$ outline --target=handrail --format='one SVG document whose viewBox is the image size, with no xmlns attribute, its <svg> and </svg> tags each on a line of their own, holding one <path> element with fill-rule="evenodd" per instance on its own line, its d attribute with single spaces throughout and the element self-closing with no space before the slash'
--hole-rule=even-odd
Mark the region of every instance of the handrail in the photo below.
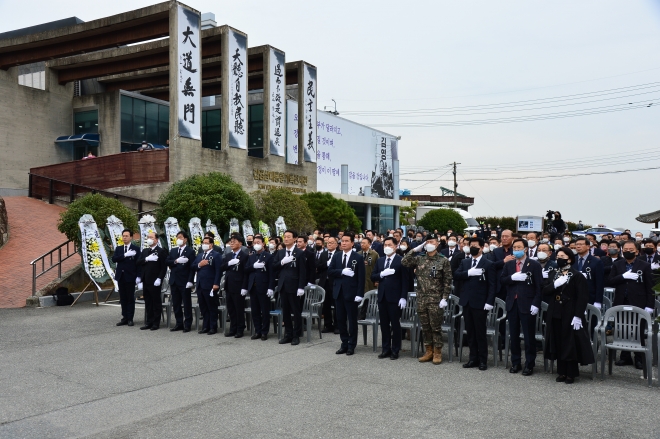
<svg viewBox="0 0 660 439">
<path fill-rule="evenodd" d="M 77 254 L 79 249 L 75 242 L 70 240 L 31 261 L 30 264 L 32 267 L 32 296 L 36 296 L 36 283 L 38 278 L 44 275 L 53 269 L 57 268 L 58 272 L 58 279 L 62 277 L 62 263 Z M 37 274 L 37 266 L 40 261 L 41 263 L 41 271 Z M 46 260 L 48 257 L 50 261 L 50 266 L 46 269 Z M 66 256 L 62 258 L 62 249 L 66 248 Z M 57 261 L 53 262 L 53 255 L 57 252 Z M 71 244 L 73 244 L 73 250 L 71 250 Z"/>
</svg>

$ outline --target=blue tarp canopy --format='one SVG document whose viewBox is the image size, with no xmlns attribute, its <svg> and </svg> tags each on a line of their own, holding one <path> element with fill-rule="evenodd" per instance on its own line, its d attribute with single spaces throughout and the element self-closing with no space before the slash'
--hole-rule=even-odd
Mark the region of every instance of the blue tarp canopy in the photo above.
<svg viewBox="0 0 660 439">
<path fill-rule="evenodd" d="M 93 134 L 87 133 L 89 134 L 82 134 L 67 136 L 61 136 L 56 139 L 55 142 L 60 144 L 65 143 L 81 141 L 87 142 L 86 143 L 91 146 L 98 146 L 99 142 L 99 134 Z"/>
</svg>

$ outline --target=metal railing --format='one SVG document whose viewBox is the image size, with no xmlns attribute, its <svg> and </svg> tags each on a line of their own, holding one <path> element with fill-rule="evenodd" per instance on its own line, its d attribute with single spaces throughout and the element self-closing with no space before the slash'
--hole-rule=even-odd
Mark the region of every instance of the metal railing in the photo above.
<svg viewBox="0 0 660 439">
<path fill-rule="evenodd" d="M 32 269 L 32 296 L 36 296 L 37 286 L 37 279 L 44 275 L 52 270 L 57 269 L 57 279 L 62 278 L 62 266 L 63 262 L 78 254 L 79 247 L 71 239 L 50 251 L 42 255 L 30 262 Z"/>
</svg>

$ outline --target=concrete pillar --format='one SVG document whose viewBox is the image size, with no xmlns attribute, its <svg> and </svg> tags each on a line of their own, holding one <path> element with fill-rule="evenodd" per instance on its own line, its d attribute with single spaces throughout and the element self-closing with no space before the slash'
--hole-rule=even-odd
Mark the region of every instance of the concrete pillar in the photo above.
<svg viewBox="0 0 660 439">
<path fill-rule="evenodd" d="M 372 217 L 372 206 L 370 203 L 365 205 L 365 220 L 366 224 L 364 226 L 363 224 L 363 229 L 371 229 Z M 364 189 L 364 196 L 367 197 L 371 197 L 371 186 L 365 186 Z"/>
<path fill-rule="evenodd" d="M 399 200 L 399 160 L 392 160 L 393 170 L 393 200 Z M 394 210 L 393 214 L 394 218 L 394 228 L 400 227 L 399 206 L 394 206 Z"/>
<path fill-rule="evenodd" d="M 341 193 L 344 194 L 348 194 L 349 187 L 348 180 L 348 165 L 341 164 Z"/>
</svg>

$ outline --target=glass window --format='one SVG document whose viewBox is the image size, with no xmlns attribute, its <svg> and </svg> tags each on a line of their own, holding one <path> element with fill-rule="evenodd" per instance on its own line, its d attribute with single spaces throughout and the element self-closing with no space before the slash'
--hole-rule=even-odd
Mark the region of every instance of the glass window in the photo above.
<svg viewBox="0 0 660 439">
<path fill-rule="evenodd" d="M 141 143 L 141 141 L 146 140 L 146 131 L 145 127 L 146 123 L 145 121 L 146 119 L 145 115 L 146 111 L 146 102 L 138 99 L 133 99 L 133 143 Z"/>
<path fill-rule="evenodd" d="M 214 110 L 202 111 L 202 147 L 211 149 L 220 150 L 221 148 L 221 113 L 219 109 Z"/>
<path fill-rule="evenodd" d="M 169 106 L 159 105 L 158 107 L 159 111 L 159 115 L 158 120 L 159 120 L 158 137 L 159 143 L 163 145 L 167 145 L 167 141 L 169 138 Z"/>
<path fill-rule="evenodd" d="M 160 144 L 159 139 L 158 131 L 159 115 L 158 104 L 151 102 L 145 102 L 146 112 L 145 140 L 152 143 Z"/>
<path fill-rule="evenodd" d="M 74 134 L 79 134 L 98 133 L 98 110 L 91 110 L 93 111 L 75 112 L 74 115 Z"/>
<path fill-rule="evenodd" d="M 263 104 L 255 104 L 253 105 L 249 105 L 248 118 L 248 155 L 254 157 L 263 158 L 263 131 L 264 127 L 263 118 L 264 107 Z"/>
<path fill-rule="evenodd" d="M 123 95 L 121 95 L 121 152 L 137 150 L 143 141 L 154 144 L 166 145 L 169 138 L 169 107 L 166 105 L 162 105 Z"/>
<path fill-rule="evenodd" d="M 127 96 L 121 95 L 121 142 L 132 143 L 133 139 L 133 127 L 132 119 L 133 108 L 132 110 L 133 103 L 133 99 Z"/>
</svg>

